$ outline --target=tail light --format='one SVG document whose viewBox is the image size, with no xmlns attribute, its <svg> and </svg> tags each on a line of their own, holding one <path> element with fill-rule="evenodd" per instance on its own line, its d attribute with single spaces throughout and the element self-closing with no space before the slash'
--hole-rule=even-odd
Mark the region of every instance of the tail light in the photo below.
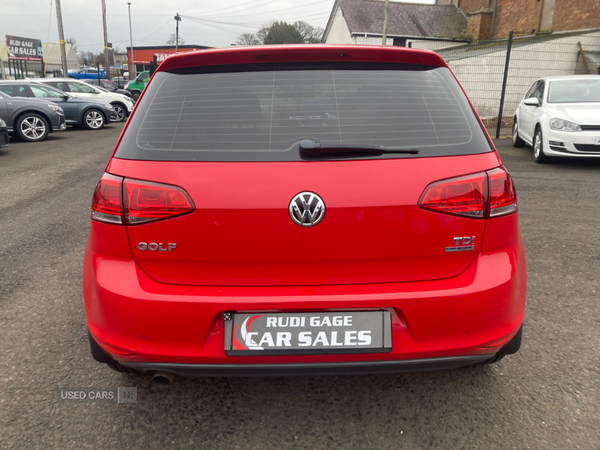
<svg viewBox="0 0 600 450">
<path fill-rule="evenodd" d="M 490 210 L 489 217 L 496 217 L 510 214 L 517 211 L 517 201 L 515 188 L 512 179 L 506 170 L 502 167 L 487 172 L 490 182 Z"/>
<path fill-rule="evenodd" d="M 449 214 L 473 218 L 497 217 L 513 213 L 518 210 L 515 188 L 512 179 L 503 166 L 489 171 L 435 182 L 426 188 L 419 202 L 419 206 L 426 209 Z"/>
<path fill-rule="evenodd" d="M 173 217 L 188 213 L 194 210 L 194 206 L 186 191 L 176 186 L 137 180 L 125 179 L 108 174 L 104 174 L 95 191 L 92 204 L 92 219 L 113 224 L 141 224 Z"/>
<path fill-rule="evenodd" d="M 92 204 L 92 219 L 103 222 L 118 224 L 122 224 L 122 203 L 121 186 L 123 178 L 115 176 L 105 173 L 98 184 L 94 193 Z"/>
<path fill-rule="evenodd" d="M 457 215 L 475 218 L 481 218 L 485 217 L 486 205 L 485 192 L 487 189 L 487 178 L 485 172 L 477 174 L 436 182 L 429 186 L 421 198 L 419 205 L 426 209 Z"/>
<path fill-rule="evenodd" d="M 185 191 L 179 187 L 136 180 L 125 179 L 124 183 L 125 205 L 125 220 L 127 224 L 139 224 L 162 219 L 169 218 L 191 212 L 194 208 L 192 204 L 191 200 Z"/>
</svg>

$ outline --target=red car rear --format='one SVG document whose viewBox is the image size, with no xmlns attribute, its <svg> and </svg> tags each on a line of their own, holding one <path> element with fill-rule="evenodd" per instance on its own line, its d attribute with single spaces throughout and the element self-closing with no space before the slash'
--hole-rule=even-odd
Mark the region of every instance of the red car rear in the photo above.
<svg viewBox="0 0 600 450">
<path fill-rule="evenodd" d="M 435 53 L 404 48 L 318 45 L 314 46 L 268 46 L 210 50 L 173 56 L 166 60 L 152 78 L 127 125 L 93 197 L 91 227 L 84 262 L 84 297 L 93 356 L 119 370 L 133 369 L 153 373 L 159 382 L 176 375 L 240 375 L 358 373 L 447 368 L 496 360 L 519 349 L 525 304 L 526 272 L 514 185 L 471 105 L 445 62 Z"/>
</svg>

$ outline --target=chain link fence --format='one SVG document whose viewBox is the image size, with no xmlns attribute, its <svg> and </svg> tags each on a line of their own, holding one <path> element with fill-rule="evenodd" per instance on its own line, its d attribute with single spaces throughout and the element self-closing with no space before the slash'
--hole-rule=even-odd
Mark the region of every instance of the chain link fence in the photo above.
<svg viewBox="0 0 600 450">
<path fill-rule="evenodd" d="M 600 30 L 585 31 L 529 36 L 516 36 L 512 39 L 508 69 L 505 85 L 505 71 L 510 40 L 492 41 L 475 44 L 463 44 L 448 46 L 448 42 L 422 41 L 415 41 L 411 43 L 414 48 L 427 48 L 440 54 L 451 68 L 468 95 L 492 136 L 511 136 L 514 112 L 527 90 L 537 79 L 547 76 L 583 74 L 600 74 Z M 505 90 L 502 119 L 498 128 L 498 120 L 502 102 L 503 86 Z"/>
</svg>

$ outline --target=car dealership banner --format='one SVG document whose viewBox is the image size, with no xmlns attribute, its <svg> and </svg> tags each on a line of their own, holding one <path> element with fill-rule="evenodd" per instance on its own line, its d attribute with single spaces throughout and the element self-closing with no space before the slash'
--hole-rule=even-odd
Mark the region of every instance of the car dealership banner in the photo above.
<svg viewBox="0 0 600 450">
<path fill-rule="evenodd" d="M 6 35 L 6 41 L 8 56 L 9 59 L 18 59 L 36 61 L 42 61 L 43 59 L 42 43 L 40 39 L 36 39 L 13 36 Z"/>
</svg>

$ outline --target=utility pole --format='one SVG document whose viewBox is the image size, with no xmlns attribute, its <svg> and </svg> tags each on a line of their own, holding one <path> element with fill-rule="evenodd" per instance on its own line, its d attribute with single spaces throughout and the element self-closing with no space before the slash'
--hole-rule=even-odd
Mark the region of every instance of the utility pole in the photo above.
<svg viewBox="0 0 600 450">
<path fill-rule="evenodd" d="M 178 49 L 179 31 L 179 22 L 182 20 L 178 12 L 174 18 L 176 21 L 176 41 L 175 45 L 176 47 L 175 52 L 178 53 Z"/>
<path fill-rule="evenodd" d="M 129 62 L 129 67 L 130 77 L 128 77 L 132 80 L 136 78 L 136 70 L 134 61 L 133 44 L 132 36 L 131 15 L 130 8 L 131 2 L 128 2 L 129 18 L 130 38 L 131 52 L 131 56 Z"/>
<path fill-rule="evenodd" d="M 389 0 L 385 0 L 384 13 L 383 29 L 382 38 L 382 44 L 384 47 L 387 43 L 387 34 L 388 20 L 389 4 Z"/>
<path fill-rule="evenodd" d="M 105 65 L 105 73 L 108 80 L 110 77 L 110 66 L 108 50 L 107 37 L 106 11 L 106 7 L 105 0 L 101 0 L 102 8 L 103 27 L 104 37 L 104 43 Z"/>
<path fill-rule="evenodd" d="M 59 38 L 61 54 L 61 61 L 62 65 L 63 77 L 68 77 L 68 72 L 66 52 L 65 48 L 64 35 L 62 20 L 62 16 L 61 9 L 60 0 L 56 0 L 56 9 Z"/>
</svg>

